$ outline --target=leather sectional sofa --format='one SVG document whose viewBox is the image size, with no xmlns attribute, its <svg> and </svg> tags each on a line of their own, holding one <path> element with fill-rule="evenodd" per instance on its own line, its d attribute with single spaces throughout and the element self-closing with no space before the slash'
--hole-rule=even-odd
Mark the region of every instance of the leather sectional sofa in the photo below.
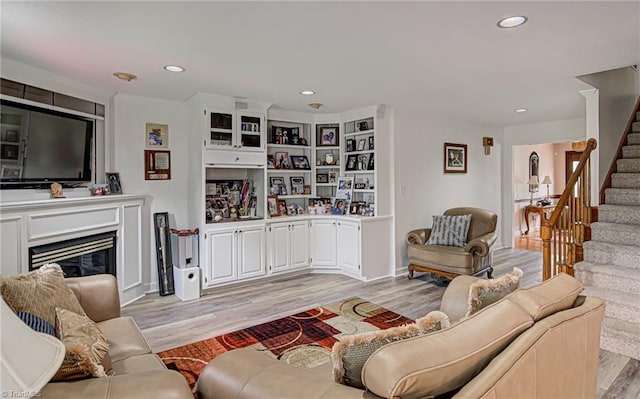
<svg viewBox="0 0 640 399">
<path fill-rule="evenodd" d="M 604 315 L 604 302 L 598 298 L 579 296 L 583 286 L 571 276 L 561 274 L 532 288 L 520 289 L 469 317 L 456 321 L 464 316 L 468 305 L 469 287 L 476 277 L 460 276 L 451 282 L 442 300 L 441 310 L 449 315 L 452 323 L 450 328 L 425 335 L 388 344 L 374 352 L 365 363 L 361 376 L 367 391 L 332 382 L 331 365 L 308 370 L 294 368 L 251 349 L 234 350 L 217 357 L 204 369 L 197 383 L 199 399 L 222 399 L 277 398 L 281 399 L 378 398 L 410 399 L 436 397 L 442 394 L 456 398 L 594 398 L 596 394 L 597 372 L 599 353 L 600 328 Z"/>
</svg>

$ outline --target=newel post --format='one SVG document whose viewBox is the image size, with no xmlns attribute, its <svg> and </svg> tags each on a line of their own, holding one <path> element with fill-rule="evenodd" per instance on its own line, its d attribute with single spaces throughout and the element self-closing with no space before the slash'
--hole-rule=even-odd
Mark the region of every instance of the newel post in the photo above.
<svg viewBox="0 0 640 399">
<path fill-rule="evenodd" d="M 543 220 L 541 224 L 541 231 L 540 236 L 543 242 L 543 260 L 542 277 L 543 281 L 547 280 L 552 277 L 551 270 L 551 248 L 550 244 L 552 229 L 547 220 Z"/>
</svg>

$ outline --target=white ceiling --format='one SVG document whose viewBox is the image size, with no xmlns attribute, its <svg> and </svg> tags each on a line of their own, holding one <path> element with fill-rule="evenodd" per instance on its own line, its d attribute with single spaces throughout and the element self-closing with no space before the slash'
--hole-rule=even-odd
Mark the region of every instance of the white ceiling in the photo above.
<svg viewBox="0 0 640 399">
<path fill-rule="evenodd" d="M 115 92 L 183 101 L 198 91 L 263 100 L 283 108 L 313 112 L 306 104 L 315 101 L 325 104 L 318 112 L 335 112 L 375 104 L 411 107 L 450 115 L 485 125 L 501 126 L 583 116 L 585 103 L 577 91 L 589 87 L 573 77 L 640 63 L 640 2 L 328 2 L 9 2 L 1 2 L 1 57 L 42 68 Z M 506 30 L 495 27 L 498 20 L 509 15 L 527 15 L 529 22 L 518 28 Z M 138 79 L 127 84 L 111 75 L 118 70 L 136 74 Z M 180 74 L 165 72 L 161 66 L 169 64 L 183 65 L 188 71 Z M 316 90 L 316 96 L 304 97 L 297 93 L 303 89 Z M 513 109 L 527 107 L 530 112 L 516 115 Z"/>
</svg>

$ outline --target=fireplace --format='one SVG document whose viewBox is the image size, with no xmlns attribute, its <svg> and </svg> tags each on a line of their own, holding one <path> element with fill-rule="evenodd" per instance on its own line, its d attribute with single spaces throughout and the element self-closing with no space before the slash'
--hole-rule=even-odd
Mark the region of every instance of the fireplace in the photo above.
<svg viewBox="0 0 640 399">
<path fill-rule="evenodd" d="M 29 248 L 29 270 L 34 270 L 48 263 L 56 263 L 60 265 L 66 277 L 76 277 L 100 274 L 109 274 L 116 275 L 116 231 L 52 243 Z"/>
</svg>

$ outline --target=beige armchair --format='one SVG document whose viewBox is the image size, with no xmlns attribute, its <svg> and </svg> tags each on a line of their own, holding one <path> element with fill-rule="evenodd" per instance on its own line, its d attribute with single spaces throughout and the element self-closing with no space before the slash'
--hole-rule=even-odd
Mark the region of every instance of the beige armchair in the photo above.
<svg viewBox="0 0 640 399">
<path fill-rule="evenodd" d="M 407 236 L 409 267 L 408 265 L 409 279 L 413 278 L 414 271 L 431 273 L 437 276 L 437 283 L 444 277 L 453 278 L 459 275 L 472 275 L 477 276 L 487 271 L 487 278 L 492 278 L 493 269 L 491 265 L 491 248 L 497 238 L 496 230 L 497 222 L 497 216 L 493 211 L 471 207 L 461 207 L 445 210 L 444 215 L 454 216 L 471 214 L 471 220 L 467 236 L 467 243 L 465 247 L 437 245 L 426 245 L 431 233 L 431 228 L 420 229 L 409 232 Z"/>
</svg>

